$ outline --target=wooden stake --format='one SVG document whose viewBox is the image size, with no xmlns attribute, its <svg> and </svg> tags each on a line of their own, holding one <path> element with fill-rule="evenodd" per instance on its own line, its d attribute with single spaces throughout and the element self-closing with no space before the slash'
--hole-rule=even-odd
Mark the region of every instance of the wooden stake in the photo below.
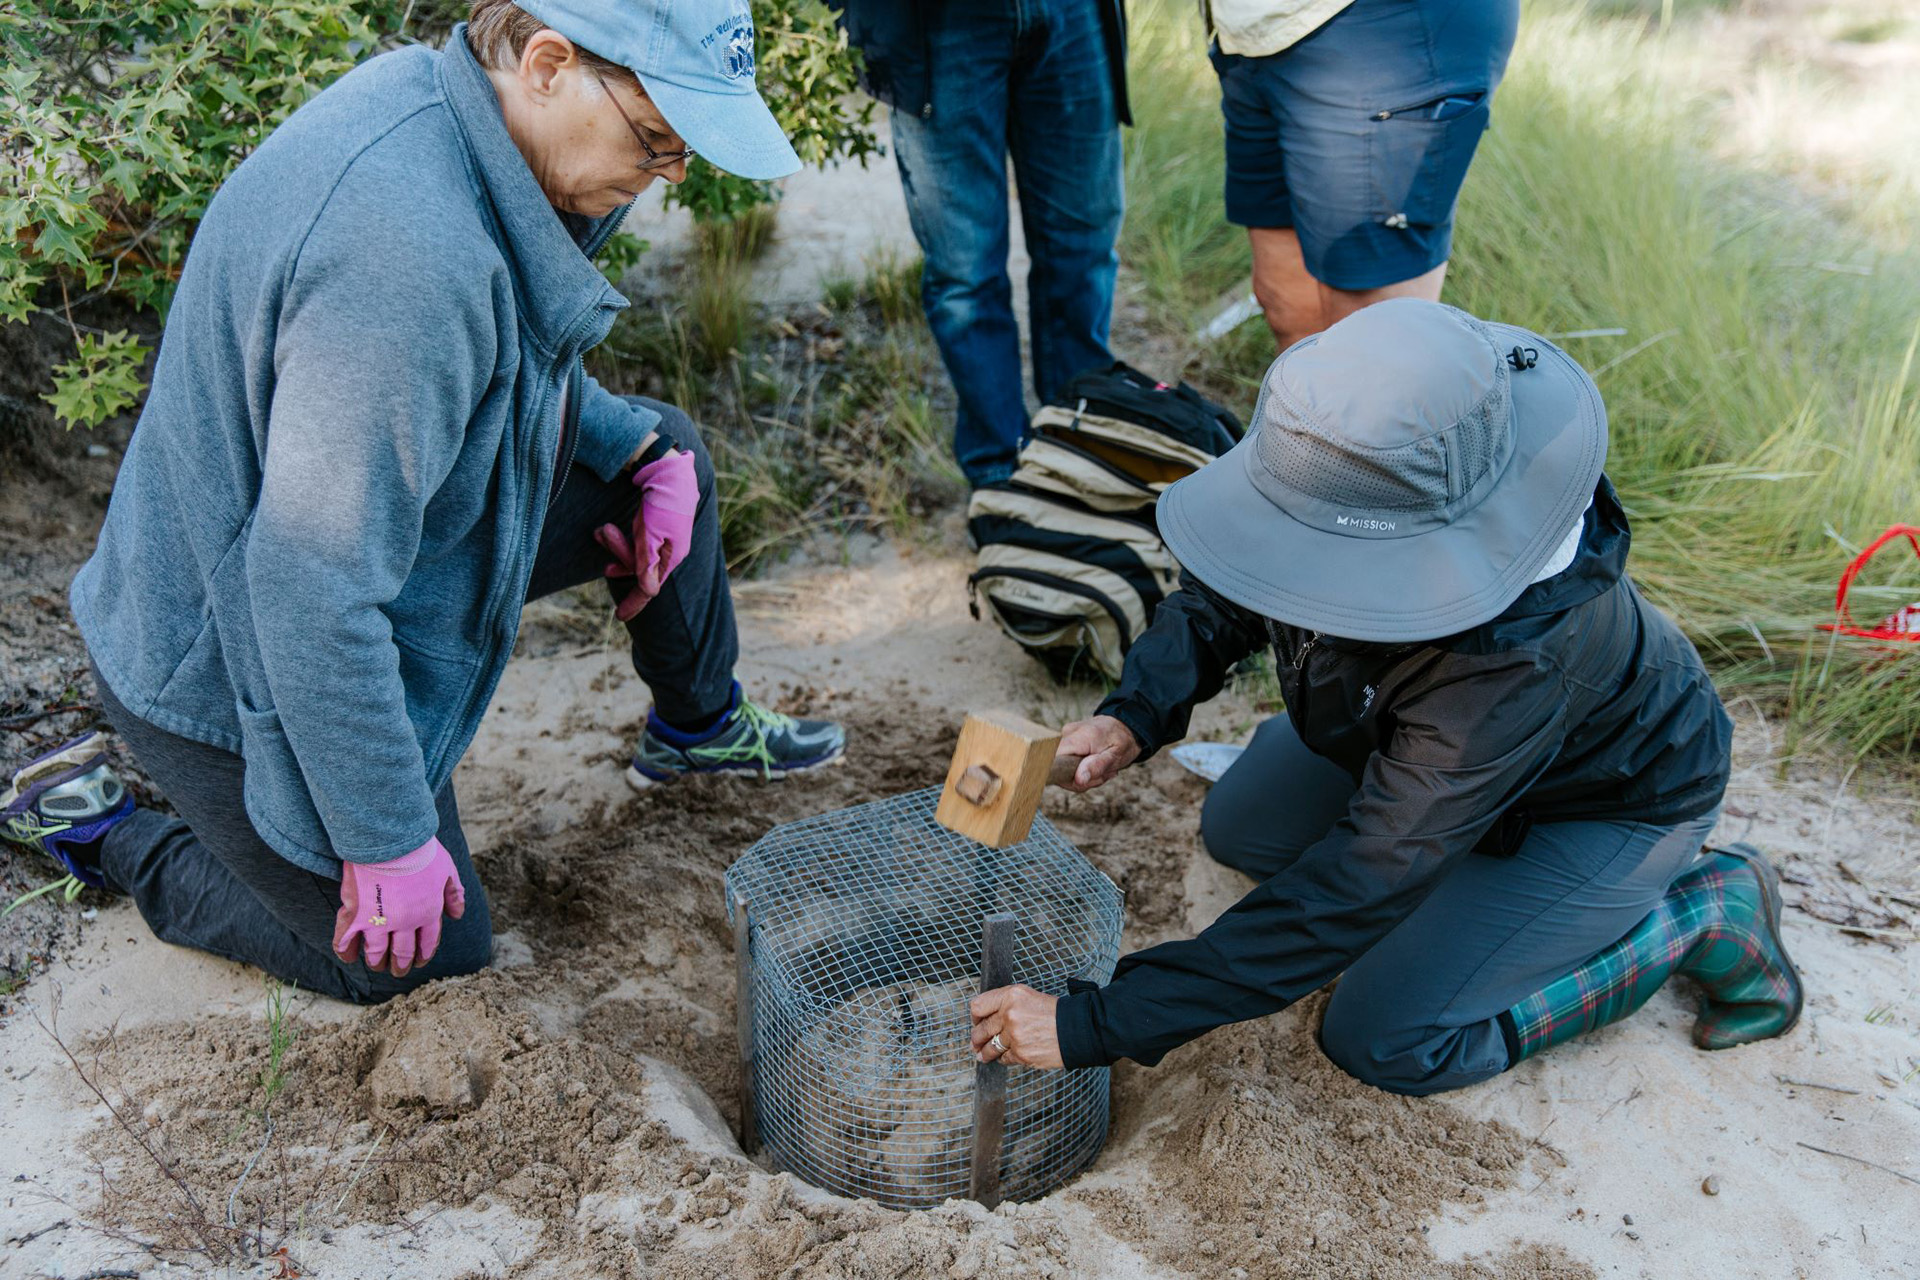
<svg viewBox="0 0 1920 1280">
<path fill-rule="evenodd" d="M 751 1158 L 759 1149 L 757 1096 L 754 1079 L 753 1018 L 750 964 L 750 924 L 748 906 L 744 896 L 736 892 L 732 898 L 736 968 L 736 1023 L 739 1059 L 740 1147 Z"/>
<path fill-rule="evenodd" d="M 1000 1169 L 1003 1147 L 1007 1091 L 1006 1066 L 999 1062 L 977 1063 L 969 1196 L 990 1210 L 1001 1202 Z M 1010 913 L 997 913 L 984 918 L 982 933 L 981 991 L 1010 985 L 1013 980 L 1013 958 L 1018 929 L 1017 917 Z"/>
</svg>

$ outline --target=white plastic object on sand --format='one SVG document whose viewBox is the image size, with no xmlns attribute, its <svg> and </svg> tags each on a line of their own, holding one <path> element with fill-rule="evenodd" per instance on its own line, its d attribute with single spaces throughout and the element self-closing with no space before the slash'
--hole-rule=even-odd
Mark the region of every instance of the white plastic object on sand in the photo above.
<svg viewBox="0 0 1920 1280">
<path fill-rule="evenodd" d="M 1173 759 L 1187 770 L 1210 783 L 1216 782 L 1241 755 L 1246 747 L 1216 742 L 1190 742 L 1174 747 L 1170 753 Z"/>
<path fill-rule="evenodd" d="M 1247 321 L 1261 313 L 1262 309 L 1256 296 L 1250 291 L 1229 301 L 1195 334 L 1197 340 L 1203 343 L 1210 344 L 1218 341 Z"/>
</svg>

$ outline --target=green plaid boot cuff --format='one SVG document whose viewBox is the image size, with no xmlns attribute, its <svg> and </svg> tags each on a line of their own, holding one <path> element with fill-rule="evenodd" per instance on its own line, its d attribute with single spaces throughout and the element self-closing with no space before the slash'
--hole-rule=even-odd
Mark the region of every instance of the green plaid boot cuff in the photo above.
<svg viewBox="0 0 1920 1280">
<path fill-rule="evenodd" d="M 1676 971 L 1697 980 L 1706 996 L 1694 1030 L 1695 1044 L 1706 1049 L 1726 1048 L 1785 1033 L 1797 1020 L 1803 1003 L 1802 985 L 1779 937 L 1780 900 L 1777 877 L 1764 855 L 1750 846 L 1734 844 L 1675 882 L 1659 905 L 1623 939 L 1509 1010 L 1504 1019 L 1512 1061 L 1517 1063 L 1554 1044 L 1627 1016 L 1641 1006 Z"/>
</svg>

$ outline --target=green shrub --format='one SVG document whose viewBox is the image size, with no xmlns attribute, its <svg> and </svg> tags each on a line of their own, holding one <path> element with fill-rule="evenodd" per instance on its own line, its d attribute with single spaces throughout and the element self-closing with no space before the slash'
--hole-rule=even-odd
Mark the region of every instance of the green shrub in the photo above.
<svg viewBox="0 0 1920 1280">
<path fill-rule="evenodd" d="M 144 387 L 139 374 L 150 349 L 123 330 L 99 336 L 79 334 L 75 358 L 54 369 L 55 390 L 44 398 L 52 405 L 57 418 L 70 424 L 94 424 L 138 406 Z"/>
<path fill-rule="evenodd" d="M 595 260 L 602 273 L 617 288 L 626 274 L 634 268 L 650 247 L 650 242 L 623 230 L 609 237 Z"/>
<path fill-rule="evenodd" d="M 11 0 L 0 8 L 0 167 L 8 192 L 0 201 L 0 324 L 26 319 L 50 285 L 59 285 L 67 312 L 90 296 L 113 294 L 164 314 L 199 216 L 223 180 L 293 110 L 364 58 L 408 33 L 441 38 L 462 6 L 439 0 L 154 0 L 124 7 L 97 0 Z M 803 159 L 813 163 L 874 153 L 870 101 L 852 105 L 859 63 L 824 0 L 757 0 L 761 87 Z M 145 347 L 120 331 L 82 341 L 77 357 L 61 366 L 49 402 L 66 424 L 91 426 L 137 403 Z M 673 195 L 705 222 L 729 220 L 774 200 L 773 187 L 721 175 L 700 163 Z M 629 268 L 644 246 L 630 240 L 612 245 L 611 275 Z"/>
<path fill-rule="evenodd" d="M 219 184 L 281 120 L 374 48 L 391 5 L 341 0 L 163 0 L 124 6 L 92 0 L 16 0 L 0 8 L 0 146 L 9 194 L 0 204 L 0 321 L 22 321 L 50 280 L 60 283 L 71 305 L 73 288 L 116 294 L 164 312 L 199 215 Z M 50 401 L 68 424 L 91 425 L 131 405 L 145 349 L 121 332 L 82 346 L 78 359 L 63 366 Z"/>
</svg>

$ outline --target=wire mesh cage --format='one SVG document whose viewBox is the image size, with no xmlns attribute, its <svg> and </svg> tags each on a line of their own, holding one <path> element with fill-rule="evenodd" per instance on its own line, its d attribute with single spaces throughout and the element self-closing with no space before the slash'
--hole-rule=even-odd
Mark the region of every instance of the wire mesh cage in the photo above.
<svg viewBox="0 0 1920 1280">
<path fill-rule="evenodd" d="M 752 846 L 726 873 L 729 910 L 745 904 L 742 1030 L 745 1080 L 760 1143 L 780 1167 L 823 1188 L 898 1208 L 922 1208 L 968 1194 L 974 1120 L 975 1069 L 968 1002 L 980 987 L 982 921 L 1003 911 L 1016 917 L 1012 980 L 1061 996 L 1072 979 L 1106 982 L 1119 955 L 1122 893 L 1041 817 L 1020 843 L 996 851 L 948 830 L 933 820 L 940 787 L 781 825 Z M 1108 1070 L 1045 1071 L 1008 1067 L 998 1183 L 1004 1199 L 1042 1196 L 1086 1165 L 1105 1142 L 1109 1110 Z"/>
</svg>

